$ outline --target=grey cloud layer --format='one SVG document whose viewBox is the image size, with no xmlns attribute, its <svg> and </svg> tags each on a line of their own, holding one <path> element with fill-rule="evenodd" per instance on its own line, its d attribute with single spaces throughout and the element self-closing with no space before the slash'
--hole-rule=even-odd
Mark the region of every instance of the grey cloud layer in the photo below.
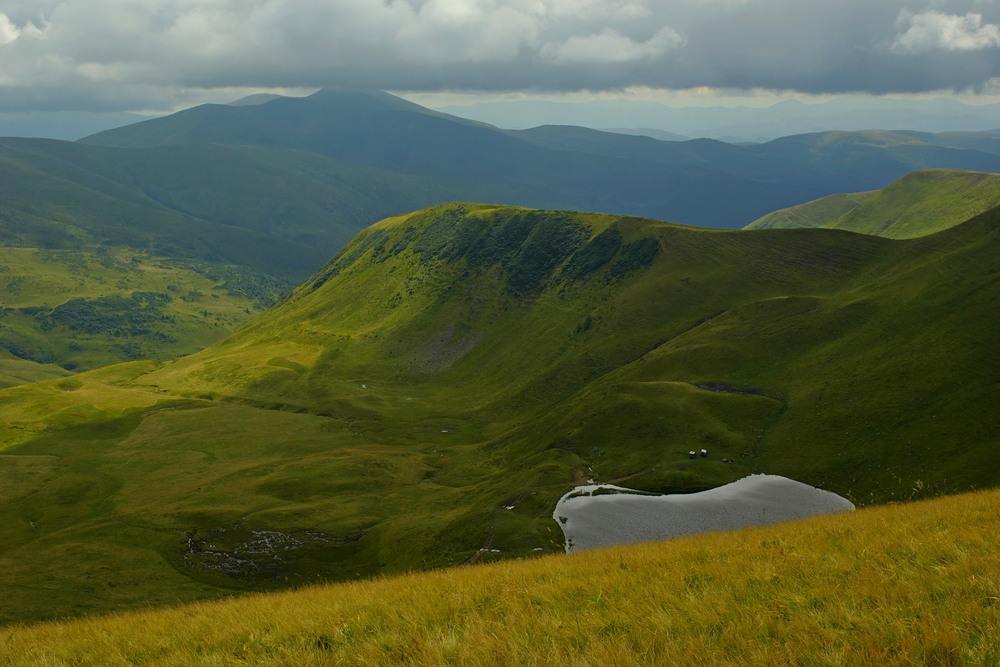
<svg viewBox="0 0 1000 667">
<path fill-rule="evenodd" d="M 417 90 L 453 89 L 512 90 L 531 88 L 552 90 L 613 89 L 629 86 L 767 88 L 808 92 L 909 92 L 975 89 L 1000 76 L 1000 0 L 122 0 L 8 0 L 0 9 L 0 108 L 133 108 L 167 103 L 181 88 L 357 86 Z"/>
</svg>

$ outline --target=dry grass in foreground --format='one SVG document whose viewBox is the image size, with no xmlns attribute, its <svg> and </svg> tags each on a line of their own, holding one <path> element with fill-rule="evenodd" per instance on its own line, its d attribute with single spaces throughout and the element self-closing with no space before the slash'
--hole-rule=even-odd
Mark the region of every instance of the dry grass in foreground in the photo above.
<svg viewBox="0 0 1000 667">
<path fill-rule="evenodd" d="M 473 567 L 84 620 L 0 629 L 0 664 L 11 665 L 243 665 L 495 664 L 500 665 L 754 664 L 857 665 L 914 664 L 1000 664 L 1000 492 L 994 491 L 873 509 L 771 527 L 557 557 Z"/>
</svg>

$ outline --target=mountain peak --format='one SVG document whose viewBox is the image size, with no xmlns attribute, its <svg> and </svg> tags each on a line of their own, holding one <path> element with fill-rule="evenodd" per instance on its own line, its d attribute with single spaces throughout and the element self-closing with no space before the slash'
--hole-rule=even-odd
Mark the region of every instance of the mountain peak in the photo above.
<svg viewBox="0 0 1000 667">
<path fill-rule="evenodd" d="M 384 108 L 407 108 L 412 110 L 429 111 L 423 107 L 381 90 L 375 89 L 359 89 L 330 87 L 320 89 L 305 98 L 294 98 L 301 102 L 305 101 L 314 102 L 350 104 L 354 106 L 367 105 Z"/>
<path fill-rule="evenodd" d="M 243 97 L 225 104 L 228 106 L 254 106 L 264 104 L 273 100 L 286 98 L 284 96 L 275 94 L 259 93 Z"/>
</svg>

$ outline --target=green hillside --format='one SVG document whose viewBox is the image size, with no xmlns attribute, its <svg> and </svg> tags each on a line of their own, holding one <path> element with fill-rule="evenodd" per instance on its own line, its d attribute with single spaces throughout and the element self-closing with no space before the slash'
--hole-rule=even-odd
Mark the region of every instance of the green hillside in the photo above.
<svg viewBox="0 0 1000 667">
<path fill-rule="evenodd" d="M 4 350 L 0 354 L 0 388 L 6 388 L 17 385 L 46 380 L 58 377 L 64 377 L 71 374 L 62 368 L 51 364 L 41 364 L 17 357 Z"/>
<path fill-rule="evenodd" d="M 940 145 L 958 148 L 971 148 L 996 154 L 1000 154 L 1000 130 L 984 132 L 946 132 L 935 134 L 931 134 L 919 132 L 901 132 L 900 134 L 910 135 L 922 141 L 931 141 Z"/>
<path fill-rule="evenodd" d="M 70 370 L 90 369 L 130 359 L 169 359 L 193 352 L 219 340 L 280 295 L 280 283 L 237 266 L 154 257 L 123 247 L 93 246 L 89 249 L 69 250 L 0 247 L 0 286 L 4 287 L 0 305 L 0 349 L 23 363 L 48 365 Z M 10 386 L 18 376 L 15 372 L 5 383 Z M 29 374 L 24 380 L 43 379 Z"/>
<path fill-rule="evenodd" d="M 339 257 L 283 304 L 217 347 L 173 364 L 146 379 L 182 393 L 209 384 L 217 394 L 337 416 L 369 404 L 384 415 L 412 409 L 391 396 L 398 390 L 432 389 L 435 402 L 492 426 L 513 414 L 522 426 L 504 436 L 514 447 L 546 441 L 610 478 L 650 467 L 648 454 L 674 441 L 678 457 L 692 433 L 738 457 L 766 457 L 792 477 L 803 478 L 805 462 L 776 454 L 829 427 L 822 450 L 858 458 L 849 465 L 862 470 L 868 441 L 883 430 L 895 443 L 881 442 L 878 456 L 912 456 L 909 444 L 938 429 L 916 404 L 985 406 L 980 390 L 942 396 L 929 386 L 993 353 L 986 349 L 990 256 L 981 246 L 995 242 L 996 211 L 954 233 L 907 245 L 822 231 L 793 230 L 757 235 L 700 230 L 634 219 L 471 206 L 440 208 L 380 223 L 359 236 Z M 962 296 L 941 294 L 941 276 L 955 274 L 956 284 L 969 280 L 984 287 Z M 888 377 L 913 377 L 906 395 L 884 396 L 876 388 Z M 853 476 L 836 490 L 892 495 L 885 485 L 869 485 Z M 284 348 L 304 367 L 293 373 L 270 363 Z M 657 481 L 670 488 L 691 476 L 674 470 Z M 756 393 L 706 391 L 697 385 L 754 388 Z M 834 396 L 864 395 L 864 405 L 837 405 Z M 342 381 L 347 377 L 381 389 L 359 392 Z M 747 419 L 747 423 L 719 423 L 720 414 Z M 809 470 L 807 482 L 830 482 L 822 474 Z M 923 288 L 941 296 L 912 301 Z M 992 432 L 994 420 L 967 427 Z M 954 467 L 943 448 L 941 469 Z M 601 443 L 618 440 L 616 456 Z M 968 244 L 957 253 L 952 246 L 955 237 Z M 748 412 L 716 407 L 735 402 Z M 909 358 L 922 342 L 921 360 Z M 769 424 L 760 435 L 750 423 Z M 823 458 L 810 450 L 801 459 Z"/>
<path fill-rule="evenodd" d="M 387 215 L 441 200 L 446 189 L 426 178 L 393 174 L 358 165 L 347 165 L 314 154 L 268 147 L 180 146 L 146 149 L 118 149 L 44 140 L 2 139 L 0 143 L 0 287 L 0 348 L 25 361 L 82 370 L 136 358 L 168 359 L 200 349 L 234 330 L 251 312 L 261 309 L 318 268 L 359 229 Z"/>
<path fill-rule="evenodd" d="M 773 212 L 753 222 L 743 229 L 779 229 L 802 228 L 818 228 L 827 227 L 832 221 L 857 208 L 869 197 L 878 191 L 855 193 L 838 193 L 796 206 Z"/>
<path fill-rule="evenodd" d="M 360 233 L 335 259 L 278 305 L 209 349 L 164 365 L 139 362 L 0 391 L 4 482 L 0 486 L 0 565 L 9 583 L 0 619 L 27 620 L 451 565 L 562 550 L 551 508 L 580 473 L 605 481 L 636 474 L 627 485 L 658 492 L 692 491 L 717 486 L 753 472 L 780 474 L 837 492 L 862 505 L 996 486 L 997 384 L 983 369 L 997 366 L 996 267 L 1000 208 L 938 234 L 904 242 L 819 228 L 748 232 L 698 229 L 627 217 L 454 203 L 387 220 Z M 691 462 L 686 453 L 699 446 L 711 456 Z"/>
<path fill-rule="evenodd" d="M 245 250 L 255 239 L 234 237 L 232 228 L 212 224 L 170 210 L 135 190 L 102 178 L 91 169 L 74 168 L 52 154 L 64 148 L 75 151 L 73 143 L 6 140 L 0 144 L 0 349 L 25 363 L 52 364 L 68 369 L 86 369 L 135 358 L 167 359 L 197 350 L 231 332 L 254 310 L 267 306 L 289 286 L 289 276 L 271 261 L 259 265 L 279 275 L 273 278 L 266 270 L 232 263 L 253 261 Z M 223 244 L 234 250 L 226 256 L 214 250 Z M 8 377 L 7 385 L 17 380 L 17 374 Z"/>
<path fill-rule="evenodd" d="M 412 665 L 639 665 L 692 664 L 715 665 L 993 665 L 999 660 L 1000 608 L 997 604 L 996 555 L 1000 545 L 1000 494 L 994 491 L 877 508 L 766 527 L 486 566 L 467 567 L 218 602 L 5 629 L 5 665 L 20 666 L 67 664 Z"/>
<path fill-rule="evenodd" d="M 879 191 L 833 195 L 802 205 L 774 212 L 748 225 L 745 229 L 760 229 L 806 227 L 821 227 L 845 230 L 897 239 L 913 238 L 934 233 L 961 223 L 1000 204 L 1000 174 L 946 170 L 925 170 L 912 173 Z"/>
<path fill-rule="evenodd" d="M 386 216 L 438 201 L 448 190 L 427 178 L 403 176 L 294 150 L 256 146 L 187 145 L 128 150 L 44 140 L 4 139 L 0 141 L 1 238 L 6 245 L 53 248 L 77 247 L 82 243 L 127 246 L 156 255 L 236 264 L 277 277 L 298 281 L 308 276 L 362 228 Z"/>
</svg>

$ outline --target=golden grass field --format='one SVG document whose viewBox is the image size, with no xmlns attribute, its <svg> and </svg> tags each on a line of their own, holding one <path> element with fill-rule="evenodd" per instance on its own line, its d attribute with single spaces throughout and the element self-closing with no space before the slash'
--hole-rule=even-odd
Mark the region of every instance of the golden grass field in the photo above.
<svg viewBox="0 0 1000 667">
<path fill-rule="evenodd" d="M 908 504 L 884 506 L 768 527 L 576 554 L 474 566 L 110 616 L 0 629 L 0 665 L 628 665 L 636 664 L 837 665 L 1000 665 L 1000 491 L 988 491 Z"/>
</svg>

